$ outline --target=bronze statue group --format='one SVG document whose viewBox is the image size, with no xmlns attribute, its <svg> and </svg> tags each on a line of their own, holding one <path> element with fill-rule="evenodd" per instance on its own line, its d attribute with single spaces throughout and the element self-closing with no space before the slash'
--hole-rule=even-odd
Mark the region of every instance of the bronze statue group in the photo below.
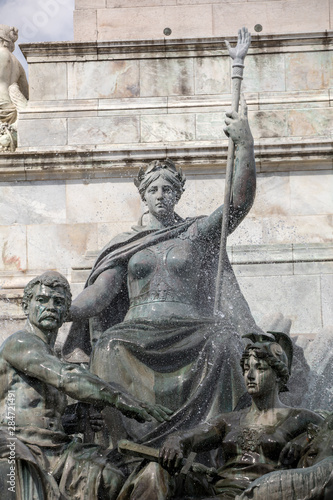
<svg viewBox="0 0 333 500">
<path fill-rule="evenodd" d="M 306 409 L 286 406 L 280 401 L 279 392 L 285 391 L 292 368 L 293 343 L 285 333 L 263 333 L 253 319 L 230 266 L 226 262 L 219 312 L 214 314 L 213 305 L 223 205 L 208 216 L 183 219 L 174 211 L 184 189 L 185 177 L 172 161 L 154 161 L 140 172 L 135 182 L 147 211 L 131 231 L 118 236 L 103 249 L 92 270 L 84 291 L 71 303 L 70 285 L 63 276 L 51 270 L 27 283 L 23 298 L 23 307 L 27 320 L 25 328 L 9 337 L 0 348 L 0 437 L 1 499 L 146 500 L 197 499 L 333 499 L 332 421 Z M 233 231 L 248 213 L 254 200 L 256 179 L 252 136 L 248 125 L 246 105 L 243 101 L 241 112 L 226 114 L 226 133 L 234 140 L 236 156 L 229 217 L 229 232 Z M 60 358 L 55 352 L 54 346 L 58 330 L 64 321 L 74 321 Z M 69 362 L 73 349 L 80 349 L 91 357 L 88 368 Z M 120 454 L 116 446 L 124 439 L 137 445 L 132 456 Z M 80 403 L 68 407 L 67 396 Z M 69 413 L 72 407 L 78 410 L 78 415 Z"/>
</svg>

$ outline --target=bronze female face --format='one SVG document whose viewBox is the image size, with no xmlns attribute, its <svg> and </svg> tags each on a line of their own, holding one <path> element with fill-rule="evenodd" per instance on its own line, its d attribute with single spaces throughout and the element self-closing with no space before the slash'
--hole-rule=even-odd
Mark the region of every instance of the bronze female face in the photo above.
<svg viewBox="0 0 333 500">
<path fill-rule="evenodd" d="M 241 361 L 241 366 L 245 377 L 245 368 L 249 365 L 249 360 L 251 356 L 263 362 L 275 372 L 279 385 L 279 392 L 288 391 L 286 385 L 290 375 L 289 365 L 289 361 L 286 353 L 279 343 L 267 341 L 261 341 L 250 344 L 248 344 L 244 351 Z"/>
<path fill-rule="evenodd" d="M 166 219 L 170 218 L 173 214 L 175 205 L 178 200 L 178 194 L 174 186 L 161 174 L 157 179 L 150 183 L 145 192 L 144 196 L 144 200 L 146 203 L 149 211 L 152 215 L 158 219 Z"/>
<path fill-rule="evenodd" d="M 133 180 L 140 193 L 142 199 L 145 201 L 145 195 L 148 187 L 160 177 L 171 184 L 177 195 L 177 201 L 179 200 L 184 190 L 185 177 L 180 168 L 177 170 L 175 164 L 171 160 L 167 159 L 163 161 L 154 161 L 149 164 L 146 170 L 141 168 L 136 179 Z"/>
<path fill-rule="evenodd" d="M 249 352 L 249 356 L 244 361 L 243 369 L 244 375 L 244 380 L 248 393 L 252 396 L 258 395 L 263 396 L 272 392 L 280 381 L 276 372 L 265 359 L 257 356 L 255 350 Z"/>
</svg>

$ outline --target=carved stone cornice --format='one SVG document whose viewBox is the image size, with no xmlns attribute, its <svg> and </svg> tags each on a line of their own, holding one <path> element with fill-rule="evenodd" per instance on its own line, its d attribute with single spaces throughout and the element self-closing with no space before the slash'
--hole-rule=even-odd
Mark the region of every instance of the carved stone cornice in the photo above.
<svg viewBox="0 0 333 500">
<path fill-rule="evenodd" d="M 25 180 L 84 179 L 119 177 L 132 177 L 139 167 L 154 159 L 171 158 L 184 168 L 186 172 L 199 175 L 203 173 L 212 175 L 225 172 L 227 153 L 227 140 L 219 145 L 208 143 L 192 146 L 187 143 L 156 147 L 141 147 L 136 145 L 132 147 L 110 147 L 99 150 L 89 151 L 83 149 L 54 151 L 18 151 L 0 155 L 0 178 L 2 182 L 17 180 Z M 333 169 L 333 140 L 328 138 L 315 138 L 310 139 L 283 141 L 278 139 L 257 141 L 255 145 L 255 154 L 258 173 L 271 172 L 279 172 Z"/>
<path fill-rule="evenodd" d="M 174 39 L 113 41 L 101 42 L 94 41 L 88 42 L 49 42 L 20 44 L 21 50 L 29 63 L 51 61 L 77 61 L 109 59 L 121 59 L 161 57 L 161 53 L 165 57 L 186 57 L 216 55 L 229 55 L 224 43 L 224 39 L 232 43 L 236 41 L 236 37 L 225 37 Z M 302 50 L 302 46 L 313 46 L 313 50 L 329 49 L 333 42 L 333 30 L 321 32 L 295 33 L 267 35 L 253 35 L 249 54 L 253 53 L 258 54 L 263 51 L 267 53 L 271 52 L 296 51 Z"/>
</svg>

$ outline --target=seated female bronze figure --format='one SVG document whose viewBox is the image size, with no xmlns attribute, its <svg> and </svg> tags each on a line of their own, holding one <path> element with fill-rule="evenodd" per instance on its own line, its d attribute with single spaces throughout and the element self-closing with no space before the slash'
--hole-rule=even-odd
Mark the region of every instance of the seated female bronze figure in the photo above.
<svg viewBox="0 0 333 500">
<path fill-rule="evenodd" d="M 258 341 L 253 337 L 254 341 L 247 346 L 241 360 L 241 364 L 248 393 L 252 396 L 251 407 L 221 415 L 210 421 L 186 432 L 177 433 L 169 436 L 160 451 L 160 464 L 170 472 L 178 469 L 184 457 L 191 451 L 196 452 L 218 448 L 222 451 L 224 464 L 217 472 L 217 476 L 210 485 L 206 484 L 200 491 L 197 480 L 188 479 L 187 492 L 181 491 L 171 481 L 168 494 L 161 498 L 172 498 L 172 491 L 183 500 L 188 492 L 190 498 L 215 498 L 223 500 L 234 499 L 255 480 L 265 474 L 283 468 L 296 467 L 299 457 L 297 452 L 306 441 L 306 431 L 310 425 L 319 424 L 324 420 L 320 416 L 306 409 L 286 407 L 279 399 L 279 393 L 285 389 L 289 377 L 292 353 L 292 345 L 289 337 L 283 334 L 275 334 L 277 342 Z M 154 465 L 157 480 L 166 480 Z M 122 500 L 133 496 L 119 496 Z M 137 484 L 141 481 L 138 475 Z"/>
<path fill-rule="evenodd" d="M 120 384 L 129 392 L 149 402 L 158 402 L 175 411 L 169 422 L 161 425 L 149 422 L 139 428 L 128 419 L 104 412 L 111 439 L 106 445 L 115 444 L 119 438 L 128 437 L 137 441 L 159 445 L 170 432 L 198 424 L 223 411 L 232 410 L 245 389 L 238 360 L 243 348 L 240 334 L 257 328 L 229 264 L 223 290 L 224 308 L 219 316 L 213 316 L 216 271 L 218 258 L 223 207 L 219 207 L 211 215 L 183 220 L 173 211 L 184 190 L 185 177 L 172 161 L 153 161 L 145 171 L 141 169 L 135 183 L 148 210 L 143 222 L 131 231 L 120 235 L 104 248 L 97 260 L 84 290 L 73 302 L 70 317 L 77 321 L 65 347 L 65 352 L 79 344 L 89 353 L 92 343 L 91 371 L 107 381 Z M 248 126 L 246 105 L 244 101 L 241 113 L 229 113 L 226 119 L 226 132 L 235 142 L 236 154 L 229 228 L 231 233 L 251 209 L 255 193 L 255 167 L 252 135 Z M 81 321 L 90 318 L 90 335 Z"/>
</svg>

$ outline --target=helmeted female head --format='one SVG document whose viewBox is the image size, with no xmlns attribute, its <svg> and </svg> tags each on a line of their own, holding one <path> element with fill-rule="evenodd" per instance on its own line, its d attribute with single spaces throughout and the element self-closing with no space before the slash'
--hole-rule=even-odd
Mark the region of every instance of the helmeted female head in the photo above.
<svg viewBox="0 0 333 500">
<path fill-rule="evenodd" d="M 133 180 L 140 193 L 142 200 L 145 201 L 145 193 L 150 184 L 161 177 L 170 183 L 174 188 L 176 192 L 178 201 L 184 191 L 184 185 L 186 180 L 181 168 L 177 169 L 173 161 L 169 159 L 163 160 L 155 160 L 149 164 L 146 170 L 140 168 L 137 178 Z"/>
<path fill-rule="evenodd" d="M 15 42 L 17 41 L 18 37 L 18 32 L 17 28 L 2 24 L 0 24 L 0 40 L 3 41 L 10 51 L 13 52 L 15 48 Z"/>
<path fill-rule="evenodd" d="M 268 332 L 274 335 L 276 342 L 267 340 L 267 339 L 259 335 L 251 334 L 245 335 L 244 338 L 249 338 L 253 341 L 247 345 L 243 353 L 240 363 L 244 374 L 244 365 L 246 360 L 252 355 L 259 359 L 264 360 L 275 372 L 279 380 L 279 392 L 284 392 L 288 391 L 287 384 L 290 376 L 293 351 L 292 341 L 288 335 L 280 332 Z"/>
</svg>

